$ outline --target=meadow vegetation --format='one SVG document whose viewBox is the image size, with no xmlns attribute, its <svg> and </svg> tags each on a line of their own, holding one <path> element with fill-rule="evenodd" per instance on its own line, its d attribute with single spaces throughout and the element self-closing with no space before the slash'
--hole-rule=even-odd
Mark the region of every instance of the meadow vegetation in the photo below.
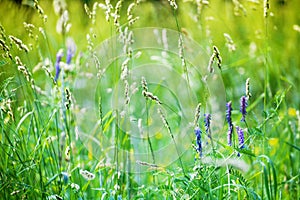
<svg viewBox="0 0 300 200">
<path fill-rule="evenodd" d="M 99 0 L 72 1 L 62 0 L 28 0 L 18 1 L 0 0 L 0 153 L 0 199 L 292 199 L 300 199 L 300 101 L 299 88 L 300 60 L 298 49 L 300 42 L 300 18 L 298 11 L 300 4 L 297 0 L 217 0 Z"/>
</svg>

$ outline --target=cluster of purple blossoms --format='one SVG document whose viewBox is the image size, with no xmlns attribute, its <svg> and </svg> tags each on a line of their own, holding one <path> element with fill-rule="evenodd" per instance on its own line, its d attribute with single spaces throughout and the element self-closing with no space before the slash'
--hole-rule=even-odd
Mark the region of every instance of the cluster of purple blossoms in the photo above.
<svg viewBox="0 0 300 200">
<path fill-rule="evenodd" d="M 194 132 L 196 136 L 196 149 L 199 154 L 200 157 L 202 157 L 202 150 L 201 135 L 202 133 L 199 127 L 197 126 L 194 130 Z"/>
<path fill-rule="evenodd" d="M 240 149 L 244 149 L 245 148 L 244 143 L 244 133 L 243 129 L 237 126 L 236 127 L 237 132 L 238 136 L 239 146 Z M 238 153 L 238 156 L 240 156 L 240 153 Z"/>
<path fill-rule="evenodd" d="M 247 98 L 246 96 L 242 96 L 240 100 L 240 111 L 242 114 L 242 116 L 241 121 L 244 122 L 245 122 L 245 117 L 247 113 L 246 109 L 247 107 L 248 102 L 247 104 Z"/>
<path fill-rule="evenodd" d="M 202 132 L 199 126 L 197 125 L 194 130 L 194 131 L 196 138 L 196 144 L 195 148 L 198 153 L 199 153 L 199 157 L 202 157 L 202 140 L 201 136 Z M 211 118 L 211 114 L 204 114 L 204 121 L 205 131 L 209 138 L 212 139 L 211 136 L 210 130 Z"/>
<path fill-rule="evenodd" d="M 66 60 L 66 64 L 69 65 L 71 64 L 71 61 L 74 56 L 76 50 L 76 46 L 73 40 L 69 38 L 67 41 L 67 51 Z M 55 80 L 56 83 L 59 77 L 60 71 L 61 73 L 61 68 L 60 63 L 64 54 L 62 49 L 61 49 L 57 52 L 56 56 L 55 69 L 56 71 L 54 80 Z"/>
<path fill-rule="evenodd" d="M 211 114 L 204 114 L 204 121 L 205 129 L 206 133 L 211 140 L 210 128 Z"/>
<path fill-rule="evenodd" d="M 62 59 L 63 55 L 64 55 L 62 50 L 59 50 L 57 54 L 56 55 L 55 69 L 56 69 L 55 77 L 54 79 L 56 83 L 57 81 L 61 70 L 60 66 L 60 63 Z"/>
<path fill-rule="evenodd" d="M 226 105 L 226 119 L 228 123 L 228 131 L 227 138 L 229 147 L 230 146 L 232 145 L 232 141 L 233 127 L 231 115 L 232 111 L 232 105 L 230 100 Z"/>
<path fill-rule="evenodd" d="M 233 130 L 234 130 L 231 116 L 232 110 L 232 105 L 231 101 L 226 104 L 226 119 L 228 123 L 228 135 L 227 133 L 228 139 L 228 145 L 231 146 L 232 144 L 232 138 Z M 246 96 L 242 96 L 240 100 L 240 111 L 242 115 L 241 121 L 244 122 L 245 122 L 245 118 L 247 113 L 246 109 L 248 104 L 247 101 L 248 100 Z"/>
<path fill-rule="evenodd" d="M 226 103 L 226 120 L 228 124 L 228 126 L 227 141 L 229 146 L 232 146 L 232 139 L 234 130 L 234 126 L 232 120 L 232 102 L 230 101 Z M 246 116 L 247 112 L 248 100 L 250 96 L 249 89 L 249 81 L 247 78 L 246 91 L 246 95 L 241 97 L 240 100 L 240 112 L 242 115 L 241 122 L 246 122 Z M 240 149 L 244 149 L 245 147 L 244 131 L 241 127 L 237 126 L 236 125 L 236 130 L 238 137 L 238 148 Z M 196 142 L 197 146 L 196 148 L 197 152 L 199 152 L 201 158 L 202 154 L 202 152 L 201 135 L 202 133 L 199 127 L 197 126 L 194 130 L 196 137 Z M 204 114 L 204 121 L 205 131 L 209 138 L 212 139 L 211 137 L 210 128 L 211 118 L 211 114 Z M 238 153 L 238 156 L 240 156 L 240 153 Z"/>
</svg>

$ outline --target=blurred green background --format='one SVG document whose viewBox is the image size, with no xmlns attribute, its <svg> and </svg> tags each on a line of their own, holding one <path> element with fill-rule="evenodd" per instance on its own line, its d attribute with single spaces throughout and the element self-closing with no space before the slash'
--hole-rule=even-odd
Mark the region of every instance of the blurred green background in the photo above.
<svg viewBox="0 0 300 200">
<path fill-rule="evenodd" d="M 184 1 L 177 1 L 179 8 L 176 14 L 180 28 L 190 37 L 197 41 L 209 52 L 212 45 L 218 46 L 223 57 L 224 79 L 225 83 L 237 86 L 244 84 L 235 76 L 242 73 L 245 77 L 250 77 L 253 81 L 254 95 L 263 91 L 265 75 L 265 56 L 269 66 L 268 77 L 270 96 L 280 89 L 286 88 L 289 84 L 293 85 L 292 92 L 288 93 L 288 101 L 292 106 L 300 108 L 299 77 L 300 72 L 299 55 L 300 33 L 299 29 L 300 19 L 299 11 L 300 5 L 299 0 L 271 0 L 268 19 L 264 18 L 263 1 L 253 0 L 239 1 L 241 6 L 237 5 L 235 1 L 225 0 L 211 1 L 208 6 L 204 6 L 199 15 L 197 15 L 197 9 L 195 1 L 186 0 Z M 13 35 L 23 40 L 25 44 L 32 43 L 24 27 L 23 22 L 31 23 L 38 27 L 43 27 L 48 37 L 47 43 L 40 40 L 41 53 L 36 50 L 36 56 L 30 56 L 31 68 L 39 61 L 41 55 L 49 54 L 50 59 L 54 62 L 56 52 L 64 45 L 63 37 L 55 31 L 58 18 L 53 11 L 53 1 L 40 1 L 41 6 L 48 17 L 45 24 L 40 18 L 33 6 L 33 1 L 27 0 L 19 1 L 0 0 L 0 21 L 8 35 Z M 92 28 L 97 37 L 95 41 L 95 46 L 115 34 L 110 24 L 105 21 L 105 15 L 103 10 L 97 9 L 96 24 L 92 25 L 84 10 L 83 4 L 87 3 L 91 9 L 94 1 L 81 1 L 66 1 L 72 26 L 68 35 L 73 38 L 79 51 L 84 51 L 87 47 L 86 35 Z M 172 10 L 167 1 L 151 0 L 153 1 L 141 1 L 140 5 L 134 11 L 134 15 L 141 18 L 134 24 L 134 28 L 145 27 L 164 27 L 177 30 L 176 21 Z M 228 33 L 231 37 L 236 46 L 236 51 L 230 53 L 227 48 L 224 33 Z M 8 73 L 12 68 L 9 63 L 5 64 L 2 63 L 0 71 Z M 228 91 L 229 98 L 236 91 Z M 121 16 L 126 14 L 126 9 L 122 9 Z M 125 1 L 126 8 L 130 1 Z M 112 1 L 114 5 L 117 1 Z"/>
</svg>

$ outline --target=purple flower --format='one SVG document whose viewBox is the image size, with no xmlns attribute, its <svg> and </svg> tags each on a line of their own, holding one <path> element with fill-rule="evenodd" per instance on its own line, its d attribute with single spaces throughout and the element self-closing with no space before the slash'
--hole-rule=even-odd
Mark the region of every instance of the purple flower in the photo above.
<svg viewBox="0 0 300 200">
<path fill-rule="evenodd" d="M 241 121 L 244 122 L 245 122 L 245 117 L 247 113 L 246 111 L 247 105 L 247 100 L 246 96 L 242 96 L 240 100 L 240 111 L 242 114 L 242 116 Z"/>
<path fill-rule="evenodd" d="M 226 118 L 229 126 L 232 126 L 232 121 L 231 117 L 232 107 L 231 101 L 229 101 L 226 105 L 226 109 L 227 107 L 226 112 Z"/>
<path fill-rule="evenodd" d="M 205 128 L 206 133 L 211 140 L 210 129 L 210 124 L 211 118 L 211 114 L 204 114 L 204 118 Z"/>
<path fill-rule="evenodd" d="M 69 65 L 71 63 L 71 59 L 73 58 L 76 51 L 76 45 L 73 39 L 71 38 L 67 38 L 67 45 L 66 43 L 67 48 L 67 52 L 66 63 Z"/>
<path fill-rule="evenodd" d="M 71 50 L 71 49 L 68 48 L 67 50 L 67 54 L 66 63 L 69 64 L 71 63 L 71 60 L 73 56 L 73 54 Z"/>
<path fill-rule="evenodd" d="M 232 141 L 233 127 L 232 121 L 231 117 L 232 107 L 231 101 L 229 101 L 226 105 L 226 117 L 228 124 L 228 131 L 227 135 L 228 141 L 228 145 L 230 146 L 232 145 Z"/>
<path fill-rule="evenodd" d="M 229 147 L 230 146 L 232 146 L 232 138 L 233 130 L 233 126 L 232 123 L 229 127 L 227 137 Z"/>
<path fill-rule="evenodd" d="M 202 133 L 199 127 L 196 127 L 194 130 L 196 137 L 196 149 L 200 156 L 201 158 L 202 156 L 202 150 L 201 137 L 201 133 Z"/>
<path fill-rule="evenodd" d="M 238 133 L 239 148 L 241 149 L 245 148 L 244 145 L 244 133 L 243 129 L 237 126 L 236 125 L 237 135 Z M 240 156 L 239 152 L 238 155 L 239 156 Z"/>
<path fill-rule="evenodd" d="M 56 55 L 56 59 L 55 66 L 56 71 L 55 78 L 54 77 L 55 82 L 57 81 L 61 70 L 60 65 L 61 60 L 63 56 L 63 51 L 61 48 L 61 51 L 60 49 Z"/>
</svg>

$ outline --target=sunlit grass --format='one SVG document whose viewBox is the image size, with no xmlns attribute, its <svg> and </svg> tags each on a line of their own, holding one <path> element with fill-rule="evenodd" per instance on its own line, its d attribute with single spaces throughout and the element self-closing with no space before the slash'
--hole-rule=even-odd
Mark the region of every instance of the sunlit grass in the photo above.
<svg viewBox="0 0 300 200">
<path fill-rule="evenodd" d="M 114 8 L 121 2 L 102 1 L 93 14 L 94 2 L 89 2 L 86 9 L 81 1 L 70 1 L 61 9 L 69 11 L 69 21 L 60 27 L 61 33 L 57 30 L 57 21 L 63 13 L 54 14 L 53 1 L 42 1 L 37 4 L 29 0 L 27 5 L 18 5 L 11 1 L 0 1 L 1 44 L 0 75 L 0 139 L 1 143 L 0 174 L 0 197 L 4 199 L 152 199 L 296 199 L 300 198 L 299 153 L 300 116 L 299 111 L 300 96 L 298 92 L 299 78 L 299 64 L 298 47 L 299 39 L 297 2 L 275 1 L 234 1 L 210 2 L 208 6 L 204 1 L 176 1 L 178 8 L 169 1 L 124 1 L 119 10 Z M 226 115 L 226 104 L 232 102 L 231 123 Z M 233 126 L 232 143 L 228 145 L 229 126 Z M 211 114 L 212 123 L 208 126 L 205 114 Z M 60 63 L 56 60 L 59 50 L 63 52 Z M 263 8 L 266 2 L 270 4 L 270 9 Z M 73 44 L 74 52 L 68 52 Z M 108 22 L 105 15 L 110 13 Z M 111 10 L 102 10 L 110 6 Z M 241 96 L 244 100 L 241 108 Z M 67 24 L 71 24 L 69 32 Z M 75 44 L 70 43 L 71 37 Z"/>
</svg>

